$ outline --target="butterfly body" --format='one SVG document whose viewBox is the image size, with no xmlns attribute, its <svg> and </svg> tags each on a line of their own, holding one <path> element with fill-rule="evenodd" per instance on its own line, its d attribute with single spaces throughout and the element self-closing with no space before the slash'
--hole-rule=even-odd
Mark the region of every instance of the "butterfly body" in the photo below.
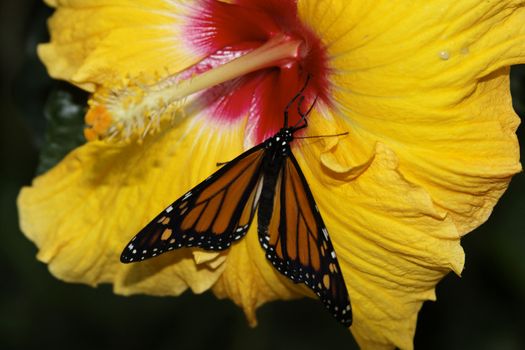
<svg viewBox="0 0 525 350">
<path fill-rule="evenodd" d="M 258 238 L 268 260 L 280 273 L 296 283 L 303 283 L 319 296 L 324 305 L 337 320 L 347 327 L 351 325 L 352 317 L 349 297 L 337 258 L 326 228 L 305 178 L 290 146 L 294 139 L 294 133 L 307 126 L 306 121 L 300 126 L 288 127 L 285 111 L 285 124 L 283 128 L 262 143 L 244 152 L 171 204 L 140 231 L 128 244 L 121 254 L 121 262 L 128 263 L 144 260 L 174 249 L 186 247 L 195 247 L 207 250 L 220 251 L 230 248 L 234 243 L 245 236 L 256 214 L 258 218 Z"/>
<path fill-rule="evenodd" d="M 259 208 L 258 210 L 259 232 L 264 231 L 266 226 L 268 226 L 273 209 L 274 190 L 280 171 L 285 160 L 291 153 L 291 149 L 290 144 L 293 140 L 293 133 L 297 130 L 293 128 L 282 128 L 278 133 L 264 142 L 264 146 L 267 152 L 267 154 L 263 160 L 262 172 L 263 176 L 263 181 Z"/>
</svg>

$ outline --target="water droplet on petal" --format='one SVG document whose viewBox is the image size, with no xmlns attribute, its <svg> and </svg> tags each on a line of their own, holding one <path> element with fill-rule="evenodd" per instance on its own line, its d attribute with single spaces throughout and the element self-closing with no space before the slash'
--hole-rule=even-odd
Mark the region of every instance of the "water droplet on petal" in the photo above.
<svg viewBox="0 0 525 350">
<path fill-rule="evenodd" d="M 450 58 L 450 54 L 447 50 L 443 50 L 439 52 L 439 57 L 443 60 L 448 60 Z"/>
</svg>

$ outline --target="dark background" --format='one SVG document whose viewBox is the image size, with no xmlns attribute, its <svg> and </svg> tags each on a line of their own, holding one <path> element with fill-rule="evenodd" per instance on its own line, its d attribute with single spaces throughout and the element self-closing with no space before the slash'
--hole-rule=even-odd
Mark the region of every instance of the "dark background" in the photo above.
<svg viewBox="0 0 525 350">
<path fill-rule="evenodd" d="M 65 105 L 83 105 L 85 96 L 65 84 L 50 80 L 35 54 L 36 44 L 47 40 L 45 21 L 52 12 L 38 0 L 2 0 L 0 6 L 1 63 L 0 140 L 0 349 L 54 348 L 97 349 L 115 348 L 142 349 L 295 349 L 356 348 L 349 332 L 337 325 L 319 303 L 312 300 L 270 303 L 258 311 L 259 325 L 255 330 L 248 327 L 241 310 L 228 301 L 217 300 L 212 294 L 194 295 L 188 292 L 178 298 L 163 298 L 143 296 L 123 297 L 114 295 L 109 285 L 95 288 L 61 282 L 50 275 L 45 265 L 35 259 L 36 247 L 20 233 L 15 202 L 20 187 L 29 184 L 35 173 L 44 169 L 63 154 L 63 150 L 80 142 L 79 137 L 60 137 L 82 127 L 82 107 L 77 107 L 77 112 L 57 119 L 55 112 Z M 425 303 L 419 317 L 415 341 L 416 349 L 525 349 L 525 179 L 523 174 L 517 174 L 488 222 L 464 238 L 463 245 L 466 252 L 466 266 L 462 279 L 450 273 L 437 287 L 438 301 Z M 525 116 L 525 66 L 512 68 L 512 84 L 515 108 L 521 116 Z M 54 123 L 63 125 L 51 134 L 46 126 Z M 39 153 L 42 149 L 47 157 L 39 163 Z M 524 136 L 522 126 L 518 133 L 523 145 Z"/>
</svg>

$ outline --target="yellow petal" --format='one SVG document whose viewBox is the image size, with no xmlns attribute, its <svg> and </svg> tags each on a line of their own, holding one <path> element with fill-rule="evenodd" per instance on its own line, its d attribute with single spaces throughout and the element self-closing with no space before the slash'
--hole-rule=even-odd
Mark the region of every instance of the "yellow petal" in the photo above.
<svg viewBox="0 0 525 350">
<path fill-rule="evenodd" d="M 464 256 L 460 243 L 460 237 L 451 219 L 436 210 L 428 193 L 418 186 L 406 180 L 398 170 L 399 161 L 391 149 L 378 142 L 373 160 L 365 172 L 350 183 L 333 177 L 331 182 L 325 180 L 330 175 L 315 161 L 323 149 L 320 145 L 303 145 L 300 152 L 305 156 L 298 158 L 324 219 L 339 260 L 351 298 L 354 316 L 354 322 L 351 331 L 362 348 L 389 348 L 393 345 L 403 349 L 412 348 L 412 341 L 418 312 L 424 300 L 435 299 L 434 288 L 438 281 L 451 270 L 459 274 L 463 268 Z"/>
<path fill-rule="evenodd" d="M 38 53 L 52 77 L 71 81 L 84 88 L 93 91 L 95 84 L 106 84 L 120 82 L 126 78 L 140 76 L 144 79 L 153 79 L 157 75 L 163 75 L 179 71 L 196 62 L 197 57 L 181 40 L 181 19 L 189 8 L 190 1 L 182 2 L 175 1 L 137 0 L 131 2 L 126 0 L 58 0 L 49 4 L 58 8 L 48 23 L 52 42 L 38 46 Z"/>
<path fill-rule="evenodd" d="M 299 297 L 308 293 L 305 288 L 293 284 L 285 277 L 279 274 L 267 260 L 257 237 L 257 220 L 255 219 L 244 239 L 232 246 L 228 255 L 224 271 L 213 288 L 214 293 L 220 298 L 230 298 L 243 309 L 249 322 L 254 327 L 257 323 L 255 312 L 258 307 L 269 301 L 278 300 L 287 300 Z"/>
<path fill-rule="evenodd" d="M 399 160 L 399 171 L 412 182 L 426 189 L 440 211 L 449 214 L 462 235 L 485 221 L 496 202 L 506 188 L 512 175 L 521 170 L 518 145 L 515 133 L 519 120 L 512 109 L 508 78 L 508 65 L 525 62 L 525 1 L 480 2 L 473 0 L 457 2 L 444 1 L 420 2 L 407 2 L 375 1 L 373 5 L 333 0 L 299 3 L 301 16 L 323 39 L 328 49 L 332 67 L 333 96 L 340 116 L 346 120 L 350 133 L 357 133 L 370 140 L 370 145 L 379 140 L 394 151 Z"/>
<path fill-rule="evenodd" d="M 230 131 L 219 132 L 216 125 L 196 116 L 189 121 L 182 121 L 178 127 L 145 139 L 143 143 L 118 146 L 95 141 L 82 146 L 71 153 L 58 165 L 47 173 L 35 179 L 32 186 L 23 189 L 18 201 L 22 231 L 39 247 L 38 259 L 49 264 L 50 271 L 60 279 L 93 285 L 109 282 L 115 284 L 115 291 L 122 294 L 143 293 L 159 295 L 178 295 L 188 287 L 197 293 L 212 287 L 224 268 L 224 258 L 201 260 L 197 264 L 191 250 L 185 249 L 138 264 L 125 265 L 120 263 L 119 256 L 126 243 L 153 217 L 187 190 L 217 169 L 215 163 L 231 159 L 240 152 L 242 140 L 238 136 L 244 125 L 231 126 Z"/>
<path fill-rule="evenodd" d="M 316 121 L 309 124 L 308 133 L 311 136 L 328 136 L 318 138 L 316 144 L 324 145 L 319 157 L 320 161 L 324 168 L 331 176 L 324 179 L 326 181 L 331 181 L 332 177 L 341 180 L 350 181 L 355 179 L 368 169 L 375 156 L 377 140 L 370 139 L 367 134 L 361 135 L 359 129 L 354 129 L 350 128 L 343 118 L 335 118 L 328 109 L 322 106 L 318 106 L 318 110 L 322 115 L 321 117 L 315 116 L 311 119 Z M 331 135 L 340 135 L 338 136 L 329 136 Z"/>
<path fill-rule="evenodd" d="M 372 3 L 335 0 L 298 1 L 300 17 L 327 45 L 335 110 L 323 110 L 326 120 L 312 114 L 308 134 L 350 132 L 346 138 L 302 140 L 297 156 L 318 203 L 335 246 L 352 299 L 355 322 L 352 331 L 362 348 L 411 348 L 418 310 L 424 300 L 435 298 L 434 286 L 450 269 L 460 274 L 464 260 L 458 237 L 484 221 L 513 174 L 520 169 L 515 131 L 518 122 L 510 106 L 507 65 L 524 61 L 524 20 L 523 1 L 480 2 L 472 1 L 394 2 L 383 0 Z M 188 287 L 198 292 L 211 288 L 220 297 L 229 297 L 242 307 L 253 325 L 256 307 L 269 300 L 286 299 L 312 294 L 281 276 L 268 264 L 258 243 L 254 225 L 245 239 L 233 246 L 228 255 L 181 251 L 140 265 L 122 266 L 117 259 L 123 244 L 156 213 L 212 171 L 215 161 L 229 160 L 241 152 L 242 137 L 232 136 L 240 127 L 231 126 L 232 132 L 210 139 L 210 126 L 198 121 L 192 127 L 181 126 L 146 139 L 143 145 L 109 146 L 94 142 L 73 152 L 64 162 L 22 192 L 19 201 L 23 231 L 40 247 L 39 259 L 49 263 L 52 272 L 63 279 L 94 284 L 113 281 L 119 293 L 178 294 Z M 40 54 L 54 76 L 71 80 L 87 89 L 132 75 L 147 78 L 165 70 L 178 71 L 198 59 L 177 41 L 174 50 L 170 38 L 177 37 L 179 21 L 169 16 L 182 8 L 178 2 L 138 1 L 131 7 L 128 1 L 49 0 L 49 4 L 61 5 L 50 24 L 54 43 L 42 46 Z M 154 23 L 145 29 L 142 22 Z M 101 5 L 96 11 L 89 7 Z"/>
<path fill-rule="evenodd" d="M 464 255 L 459 243 L 459 235 L 452 221 L 435 209 L 429 196 L 422 188 L 408 182 L 398 171 L 398 162 L 394 153 L 382 144 L 378 144 L 366 170 L 352 182 L 345 181 L 347 174 L 333 173 L 319 162 L 320 152 L 327 152 L 323 142 L 304 140 L 300 151 L 295 151 L 327 226 L 341 265 L 354 307 L 354 323 L 351 330 L 362 347 L 390 347 L 392 343 L 402 348 L 411 348 L 417 314 L 424 300 L 435 299 L 434 286 L 450 270 L 460 273 L 463 267 Z M 228 255 L 225 270 L 213 288 L 217 296 L 230 298 L 244 310 L 251 324 L 256 325 L 255 309 L 269 300 L 289 299 L 311 294 L 301 286 L 295 285 L 288 279 L 281 276 L 267 261 L 257 239 L 256 221 L 247 236 L 233 247 Z M 315 124 L 310 127 L 316 132 L 323 133 L 327 131 Z"/>
<path fill-rule="evenodd" d="M 211 267 L 214 268 L 218 267 L 222 265 L 226 259 L 227 253 L 222 253 L 210 251 L 194 250 L 193 252 L 193 256 L 196 264 L 198 265 L 202 264 L 206 264 Z"/>
<path fill-rule="evenodd" d="M 334 179 L 330 180 L 319 171 L 312 173 L 323 186 L 337 186 L 337 178 L 346 198 L 335 194 L 337 187 L 318 191 L 318 200 L 342 264 L 354 306 L 355 321 L 352 331 L 361 346 L 368 348 L 411 348 L 417 313 L 423 300 L 434 298 L 434 286 L 449 269 L 460 272 L 464 261 L 458 238 L 485 220 L 513 174 L 521 169 L 515 132 L 518 122 L 510 103 L 507 65 L 525 61 L 524 20 L 523 1 L 501 1 L 496 4 L 473 1 L 452 2 L 446 1 L 394 3 L 387 1 L 377 1 L 372 4 L 329 1 L 299 2 L 300 15 L 326 43 L 332 67 L 333 97 L 336 105 L 331 118 L 341 120 L 336 132 L 350 131 L 345 141 L 333 141 L 307 157 L 306 165 L 312 166 L 320 153 L 322 163 Z M 324 133 L 326 126 L 309 127 L 309 134 Z M 352 171 L 354 181 L 346 185 L 345 167 Z M 365 155 L 374 147 L 375 154 L 355 160 L 354 153 Z"/>
</svg>

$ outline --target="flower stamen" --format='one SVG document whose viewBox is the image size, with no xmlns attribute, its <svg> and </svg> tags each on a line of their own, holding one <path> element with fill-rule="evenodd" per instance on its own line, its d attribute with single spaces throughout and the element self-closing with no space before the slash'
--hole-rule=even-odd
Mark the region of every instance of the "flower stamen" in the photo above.
<svg viewBox="0 0 525 350">
<path fill-rule="evenodd" d="M 193 99 L 192 95 L 222 83 L 261 69 L 284 66 L 300 59 L 302 41 L 286 35 L 276 35 L 257 48 L 239 57 L 201 73 L 196 68 L 198 64 L 176 74 L 170 75 L 157 83 L 148 85 L 132 79 L 125 87 L 116 89 L 101 88 L 93 96 L 90 101 L 90 109 L 86 116 L 87 128 L 84 133 L 88 140 L 99 139 L 110 139 L 129 140 L 133 138 L 142 139 L 149 133 L 159 130 L 162 120 L 173 120 L 177 117 L 185 116 L 185 109 Z"/>
</svg>

